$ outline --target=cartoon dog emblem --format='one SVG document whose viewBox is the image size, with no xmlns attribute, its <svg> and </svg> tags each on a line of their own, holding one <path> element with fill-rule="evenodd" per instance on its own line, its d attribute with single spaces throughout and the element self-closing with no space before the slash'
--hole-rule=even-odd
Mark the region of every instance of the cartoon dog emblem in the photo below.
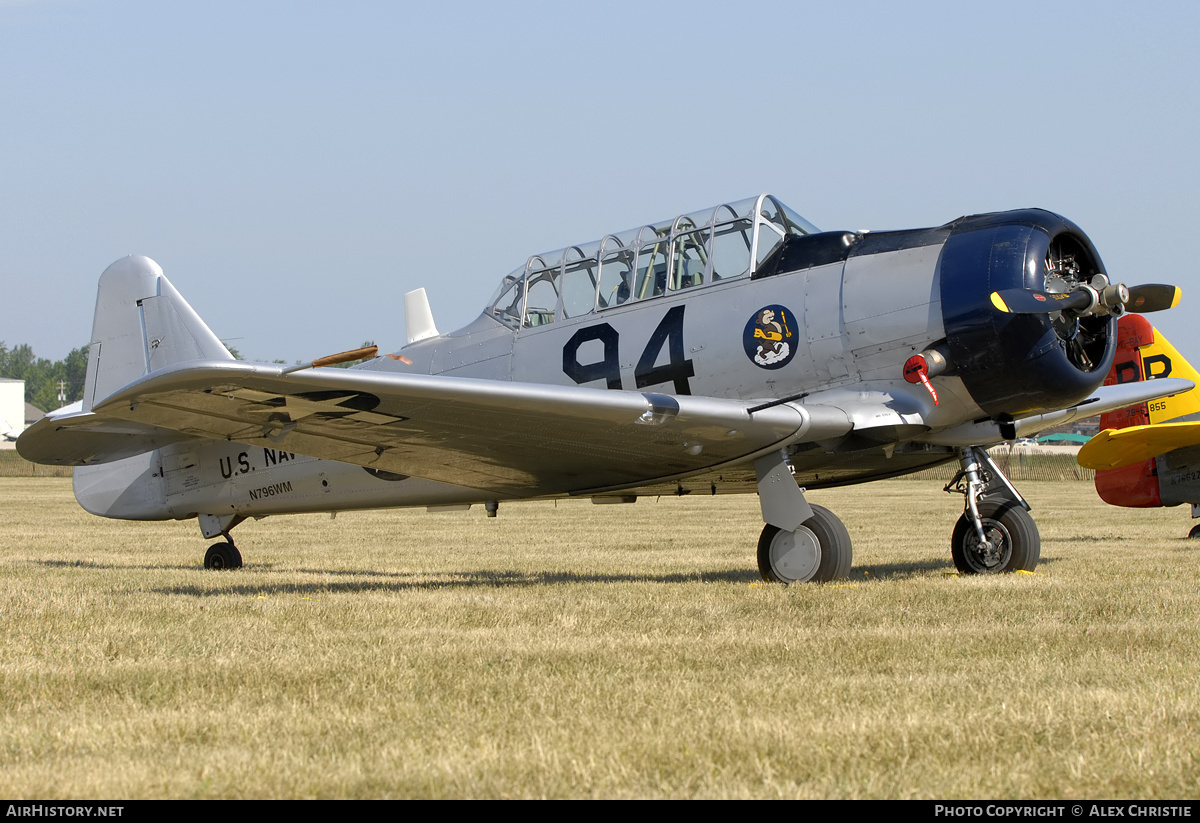
<svg viewBox="0 0 1200 823">
<path fill-rule="evenodd" d="M 794 355 L 795 349 L 792 343 L 791 314 L 790 310 L 780 305 L 770 305 L 758 310 L 747 323 L 743 336 L 743 343 L 747 356 L 758 366 L 768 369 L 777 369 L 787 364 Z"/>
</svg>

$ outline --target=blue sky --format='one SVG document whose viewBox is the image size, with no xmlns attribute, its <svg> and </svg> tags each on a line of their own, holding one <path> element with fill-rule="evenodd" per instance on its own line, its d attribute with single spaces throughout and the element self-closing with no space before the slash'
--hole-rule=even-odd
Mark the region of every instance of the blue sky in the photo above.
<svg viewBox="0 0 1200 823">
<path fill-rule="evenodd" d="M 1153 318 L 1179 349 L 1200 362 L 1200 326 L 1191 319 L 1200 291 L 1193 251 L 1200 212 L 1196 150 L 1200 103 L 1200 3 L 1055 3 L 641 3 L 108 2 L 0 2 L 0 339 L 54 359 L 88 342 L 97 276 L 110 262 L 127 253 L 149 254 L 219 335 L 251 359 L 308 359 L 374 340 L 390 352 L 404 344 L 402 294 L 424 285 L 443 332 L 475 318 L 502 278 L 530 254 L 598 238 L 606 233 L 769 190 L 822 229 L 896 229 L 939 224 L 965 214 L 1037 205 L 1063 214 L 1088 232 L 1113 277 L 1130 282 L 1174 282 L 1185 288 L 1182 308 Z"/>
</svg>

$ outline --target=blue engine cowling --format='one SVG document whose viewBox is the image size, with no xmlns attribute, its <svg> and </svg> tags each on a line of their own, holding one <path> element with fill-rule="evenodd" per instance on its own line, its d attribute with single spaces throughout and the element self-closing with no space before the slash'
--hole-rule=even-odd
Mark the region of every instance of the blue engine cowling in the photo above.
<svg viewBox="0 0 1200 823">
<path fill-rule="evenodd" d="M 1003 418 L 1042 409 L 1061 408 L 1079 402 L 1100 385 L 1111 367 L 1116 349 L 1116 316 L 1073 318 L 1055 314 L 1007 314 L 996 309 L 989 298 L 993 291 L 1016 288 L 1063 292 L 1105 270 L 1089 238 L 1072 222 L 1043 210 L 1025 210 L 966 217 L 941 228 L 950 230 L 939 259 L 942 308 L 950 361 L 974 400 L 990 417 Z"/>
</svg>

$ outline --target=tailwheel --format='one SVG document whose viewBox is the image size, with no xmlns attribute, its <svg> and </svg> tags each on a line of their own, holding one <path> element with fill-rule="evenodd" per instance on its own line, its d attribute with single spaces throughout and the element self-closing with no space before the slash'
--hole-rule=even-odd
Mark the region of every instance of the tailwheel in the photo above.
<svg viewBox="0 0 1200 823">
<path fill-rule="evenodd" d="M 852 560 L 852 546 L 850 537 L 843 523 L 833 513 L 821 506 L 812 505 L 813 516 L 793 531 L 787 531 L 769 524 L 764 527 L 758 546 L 758 565 L 764 581 L 788 584 L 799 582 L 825 582 L 847 578 Z"/>
<path fill-rule="evenodd" d="M 1033 571 L 1040 558 L 1040 536 L 1034 520 L 1024 508 L 1014 501 L 985 499 L 977 505 L 986 544 L 981 542 L 969 513 L 965 512 L 956 523 L 952 538 L 952 557 L 958 571 L 963 574 L 987 574 L 1020 571 Z"/>
<path fill-rule="evenodd" d="M 231 541 L 213 544 L 207 551 L 204 560 L 205 569 L 224 570 L 239 569 L 242 565 L 242 557 Z"/>
</svg>

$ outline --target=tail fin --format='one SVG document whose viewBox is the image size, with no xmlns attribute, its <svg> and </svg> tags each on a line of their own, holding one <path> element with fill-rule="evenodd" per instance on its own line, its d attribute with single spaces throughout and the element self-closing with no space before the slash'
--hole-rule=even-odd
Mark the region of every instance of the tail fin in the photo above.
<svg viewBox="0 0 1200 823">
<path fill-rule="evenodd" d="M 1200 387 L 1200 373 L 1141 315 L 1125 314 L 1118 320 L 1117 352 L 1112 369 L 1105 380 L 1105 385 L 1109 385 L 1168 377 L 1180 377 L 1192 380 Z M 1101 415 L 1101 429 L 1123 429 L 1132 426 L 1195 419 L 1200 415 L 1200 388 L 1188 392 Z"/>
<path fill-rule="evenodd" d="M 90 410 L 92 405 L 144 375 L 175 363 L 195 359 L 233 359 L 232 355 L 164 276 L 158 264 L 145 256 L 130 255 L 115 262 L 102 273 L 99 283 L 82 405 L 83 412 Z"/>
</svg>

